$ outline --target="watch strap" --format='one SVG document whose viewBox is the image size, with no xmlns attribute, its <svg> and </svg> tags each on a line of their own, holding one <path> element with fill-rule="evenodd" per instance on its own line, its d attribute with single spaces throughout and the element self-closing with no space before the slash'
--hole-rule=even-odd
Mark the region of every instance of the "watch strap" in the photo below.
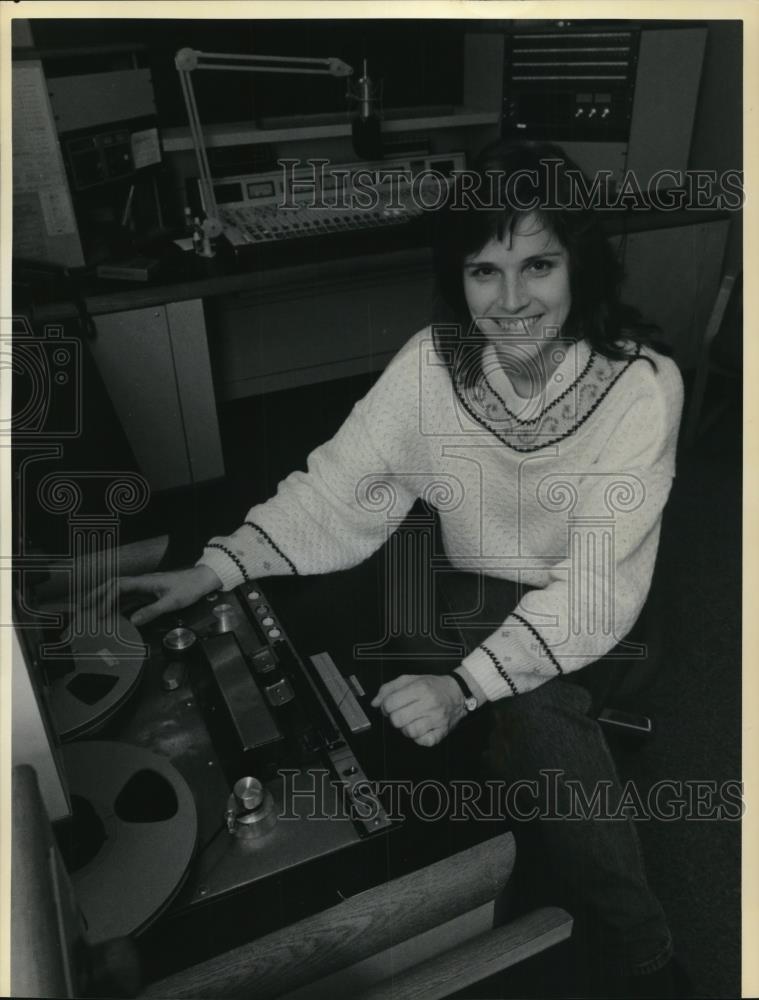
<svg viewBox="0 0 759 1000">
<path fill-rule="evenodd" d="M 473 699 L 477 701 L 469 686 L 462 676 L 458 672 L 454 670 L 450 675 L 456 682 L 460 688 L 464 696 L 465 700 Z"/>
</svg>

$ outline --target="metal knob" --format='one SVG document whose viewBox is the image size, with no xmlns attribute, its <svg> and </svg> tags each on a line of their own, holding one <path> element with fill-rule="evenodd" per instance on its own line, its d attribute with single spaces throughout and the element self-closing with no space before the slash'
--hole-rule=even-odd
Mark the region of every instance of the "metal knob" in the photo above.
<svg viewBox="0 0 759 1000">
<path fill-rule="evenodd" d="M 190 649 L 196 642 L 196 635 L 192 630 L 184 627 L 177 627 L 166 633 L 163 638 L 163 645 L 165 650 L 174 653 L 183 653 Z"/>
<path fill-rule="evenodd" d="M 162 687 L 167 691 L 172 691 L 176 690 L 185 682 L 186 674 L 185 663 L 174 661 L 167 666 L 162 675 Z"/>
<path fill-rule="evenodd" d="M 261 807 L 264 797 L 264 790 L 261 782 L 257 779 L 250 777 L 243 777 L 236 782 L 234 786 L 233 791 L 238 810 L 246 812 L 251 812 Z"/>
<path fill-rule="evenodd" d="M 232 604 L 224 603 L 215 606 L 213 609 L 213 614 L 217 620 L 218 624 L 218 632 L 223 633 L 233 631 L 238 621 L 236 610 Z"/>
<path fill-rule="evenodd" d="M 276 824 L 277 816 L 272 795 L 257 778 L 243 777 L 236 782 L 228 799 L 225 816 L 226 823 L 229 833 L 239 838 L 249 839 L 262 837 L 272 831 Z"/>
</svg>

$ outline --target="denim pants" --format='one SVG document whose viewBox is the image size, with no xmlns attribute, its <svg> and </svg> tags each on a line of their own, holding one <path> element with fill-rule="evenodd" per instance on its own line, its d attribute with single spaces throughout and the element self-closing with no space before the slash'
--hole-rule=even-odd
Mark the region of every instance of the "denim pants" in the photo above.
<svg viewBox="0 0 759 1000">
<path fill-rule="evenodd" d="M 595 717 L 593 693 L 583 684 L 593 672 L 587 669 L 553 679 L 529 693 L 493 702 L 489 757 L 492 771 L 505 790 L 518 781 L 526 791 L 517 815 L 510 813 L 518 847 L 517 858 L 533 858 L 533 866 L 523 866 L 514 890 L 529 893 L 537 871 L 542 874 L 549 898 L 537 901 L 564 905 L 572 914 L 587 913 L 607 961 L 622 974 L 645 974 L 661 968 L 672 955 L 672 940 L 662 908 L 648 885 L 638 835 L 630 817 L 595 818 L 576 806 L 578 785 L 586 802 L 592 801 L 594 789 L 600 787 L 606 792 L 607 816 L 614 816 L 622 788 L 606 739 Z M 484 639 L 516 603 L 514 583 L 468 574 L 443 574 L 438 591 L 439 607 L 456 617 L 457 609 L 466 612 L 457 631 L 468 651 Z"/>
</svg>

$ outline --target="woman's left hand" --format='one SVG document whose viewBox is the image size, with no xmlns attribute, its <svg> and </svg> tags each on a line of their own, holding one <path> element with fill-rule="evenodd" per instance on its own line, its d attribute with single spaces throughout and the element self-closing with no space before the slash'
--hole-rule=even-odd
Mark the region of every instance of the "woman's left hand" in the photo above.
<svg viewBox="0 0 759 1000">
<path fill-rule="evenodd" d="M 456 726 L 466 713 L 462 693 L 455 680 L 448 676 L 426 675 L 402 675 L 381 686 L 371 703 L 373 707 L 379 707 L 392 724 L 419 745 L 429 747 L 438 743 Z"/>
</svg>

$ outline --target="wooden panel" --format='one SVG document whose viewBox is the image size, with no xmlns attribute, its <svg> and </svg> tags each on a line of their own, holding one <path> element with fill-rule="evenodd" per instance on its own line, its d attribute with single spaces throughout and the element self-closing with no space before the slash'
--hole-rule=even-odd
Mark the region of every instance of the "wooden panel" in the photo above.
<svg viewBox="0 0 759 1000">
<path fill-rule="evenodd" d="M 286 1000 L 332 1000 L 336 997 L 357 997 L 364 991 L 386 979 L 390 971 L 394 978 L 426 960 L 448 952 L 459 945 L 491 930 L 493 923 L 493 901 L 475 909 L 371 956 L 360 962 L 309 984 L 286 995 Z"/>
<path fill-rule="evenodd" d="M 673 348 L 675 358 L 684 369 L 695 367 L 703 334 L 719 286 L 729 221 L 630 234 L 626 239 L 625 268 L 627 274 L 623 287 L 623 297 L 661 327 L 664 338 Z"/>
<path fill-rule="evenodd" d="M 434 957 L 414 967 L 405 975 L 388 979 L 359 995 L 361 1000 L 441 1000 L 496 973 L 530 957 L 568 938 L 572 929 L 572 920 L 564 910 L 546 907 L 482 935 L 444 955 Z"/>
<path fill-rule="evenodd" d="M 496 897 L 512 872 L 515 854 L 513 835 L 503 834 L 426 868 L 357 895 L 333 908 L 151 985 L 142 996 L 169 998 L 255 996 L 257 1000 L 266 1000 L 325 976 L 469 911 Z"/>
</svg>

